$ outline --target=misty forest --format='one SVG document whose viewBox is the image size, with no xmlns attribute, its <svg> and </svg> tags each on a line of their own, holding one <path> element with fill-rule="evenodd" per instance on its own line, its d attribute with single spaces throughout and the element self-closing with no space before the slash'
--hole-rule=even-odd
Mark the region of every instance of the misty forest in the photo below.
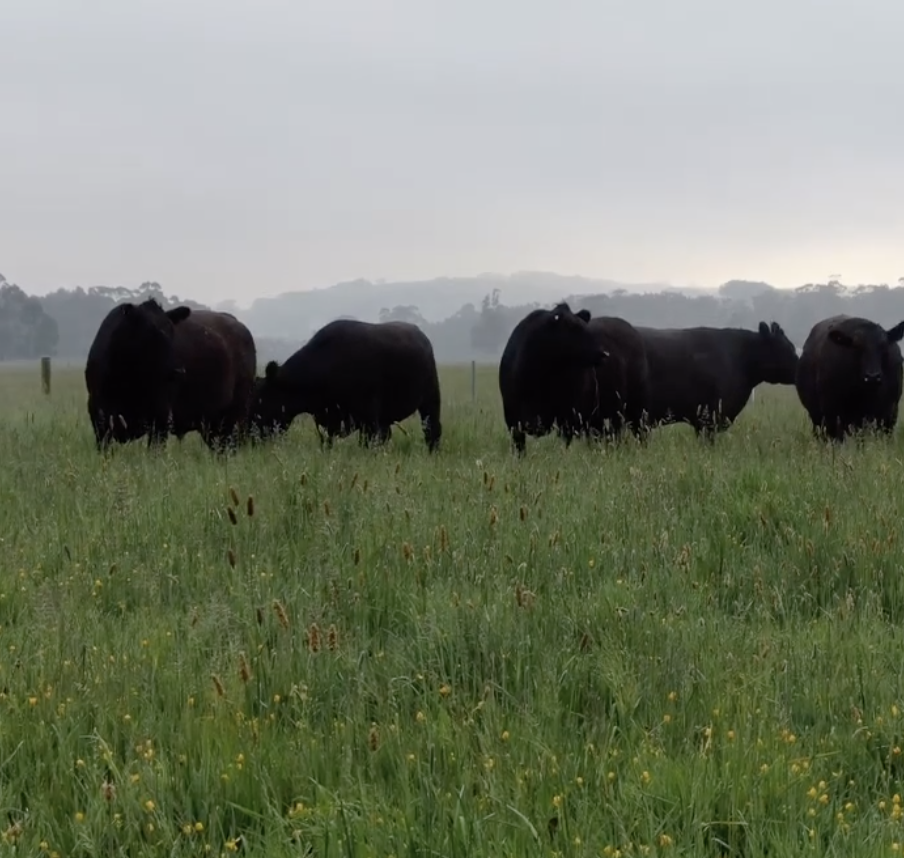
<svg viewBox="0 0 904 858">
<path fill-rule="evenodd" d="M 385 283 L 360 280 L 319 290 L 293 292 L 255 300 L 246 310 L 226 301 L 213 308 L 233 312 L 255 335 L 261 362 L 285 359 L 320 327 L 335 318 L 356 318 L 365 321 L 404 320 L 419 325 L 432 341 L 439 363 L 494 362 L 499 356 L 516 323 L 533 308 L 562 300 L 590 310 L 594 315 L 620 316 L 637 325 L 657 327 L 726 326 L 754 329 L 761 320 L 776 320 L 799 347 L 815 321 L 841 312 L 882 321 L 904 315 L 904 276 L 893 286 L 886 284 L 846 286 L 833 276 L 824 283 L 809 283 L 794 289 L 776 289 L 767 283 L 732 279 L 715 290 L 682 290 L 664 286 L 658 291 L 634 292 L 610 282 L 529 272 L 504 277 L 447 278 L 418 283 Z M 84 359 L 102 318 L 117 303 L 153 298 L 167 308 L 182 304 L 198 309 L 207 306 L 184 296 L 166 295 L 163 285 L 149 280 L 136 288 L 98 286 L 61 288 L 39 298 L 0 275 L 0 361 L 28 360 L 47 354 L 75 364 Z"/>
</svg>

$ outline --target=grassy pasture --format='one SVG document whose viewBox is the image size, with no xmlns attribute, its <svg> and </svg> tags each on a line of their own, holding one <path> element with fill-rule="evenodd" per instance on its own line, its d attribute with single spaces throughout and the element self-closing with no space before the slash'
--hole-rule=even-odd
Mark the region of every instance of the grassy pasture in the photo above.
<svg viewBox="0 0 904 858">
<path fill-rule="evenodd" d="M 658 430 L 645 451 L 631 442 L 616 450 L 530 439 L 525 461 L 513 458 L 502 420 L 494 367 L 479 371 L 477 403 L 470 402 L 470 367 L 443 369 L 444 435 L 440 455 L 428 457 L 416 418 L 383 449 L 364 450 L 349 438 L 324 455 L 307 417 L 279 443 L 217 463 L 194 435 L 154 456 L 137 443 L 104 460 L 94 451 L 80 369 L 55 370 L 52 397 L 42 396 L 37 365 L 0 372 L 0 827 L 4 855 L 156 855 L 385 856 L 890 855 L 904 843 L 904 588 L 901 520 L 904 509 L 904 437 L 832 449 L 817 445 L 792 388 L 762 388 L 731 431 L 707 448 L 684 426 Z"/>
</svg>

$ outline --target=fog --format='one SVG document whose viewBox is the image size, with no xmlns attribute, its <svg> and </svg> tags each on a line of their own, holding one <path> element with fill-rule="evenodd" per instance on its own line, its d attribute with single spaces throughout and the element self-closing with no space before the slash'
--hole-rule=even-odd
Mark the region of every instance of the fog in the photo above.
<svg viewBox="0 0 904 858">
<path fill-rule="evenodd" d="M 598 0 L 594 2 L 353 0 L 313 2 L 5 0 L 0 6 L 0 104 L 0 271 L 37 294 L 62 286 L 160 281 L 167 290 L 205 301 L 240 301 L 362 277 L 400 280 L 532 269 L 621 280 L 713 286 L 731 278 L 755 278 L 789 288 L 836 272 L 847 282 L 894 282 L 904 271 L 899 251 L 904 235 L 904 57 L 897 42 L 904 27 L 904 6 L 891 0 L 761 0 L 745 4 L 698 0 Z"/>
</svg>

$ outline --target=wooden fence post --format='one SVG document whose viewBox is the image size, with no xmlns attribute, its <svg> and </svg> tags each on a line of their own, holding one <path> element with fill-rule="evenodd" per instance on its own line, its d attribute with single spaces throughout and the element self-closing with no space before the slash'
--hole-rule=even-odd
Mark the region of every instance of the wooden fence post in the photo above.
<svg viewBox="0 0 904 858">
<path fill-rule="evenodd" d="M 40 360 L 41 374 L 41 381 L 44 394 L 49 395 L 51 391 L 51 358 L 48 356 L 42 356 Z"/>
</svg>

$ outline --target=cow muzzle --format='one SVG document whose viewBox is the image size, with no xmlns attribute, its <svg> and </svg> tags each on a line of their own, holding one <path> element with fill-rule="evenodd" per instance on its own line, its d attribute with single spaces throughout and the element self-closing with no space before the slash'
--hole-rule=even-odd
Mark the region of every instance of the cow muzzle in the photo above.
<svg viewBox="0 0 904 858">
<path fill-rule="evenodd" d="M 869 386 L 875 386 L 881 383 L 883 377 L 881 372 L 865 372 L 863 378 L 864 383 Z"/>
</svg>

